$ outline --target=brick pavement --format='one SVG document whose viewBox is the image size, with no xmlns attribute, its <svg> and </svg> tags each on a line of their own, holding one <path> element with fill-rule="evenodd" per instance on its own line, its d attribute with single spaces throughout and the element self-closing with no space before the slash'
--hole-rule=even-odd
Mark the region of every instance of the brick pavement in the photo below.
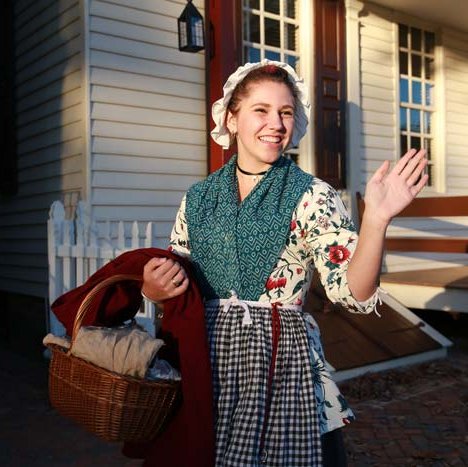
<svg viewBox="0 0 468 467">
<path fill-rule="evenodd" d="M 343 391 L 356 413 L 358 420 L 347 427 L 345 431 L 350 467 L 385 466 L 468 466 L 468 348 L 463 353 L 455 349 L 448 359 L 399 371 L 359 378 L 343 384 Z M 47 403 L 47 366 L 41 358 L 30 359 L 0 347 L 0 467 L 10 467 L 75 466 L 79 467 L 96 466 L 130 467 L 141 464 L 137 461 L 128 460 L 121 456 L 119 445 L 107 443 L 96 438 L 57 414 Z"/>
<path fill-rule="evenodd" d="M 347 427 L 345 431 L 349 462 L 350 467 L 381 466 L 432 466 L 436 467 L 455 466 L 468 466 L 468 352 L 455 348 L 446 359 L 405 369 L 358 379 L 341 385 L 348 401 L 356 413 L 357 420 Z"/>
</svg>

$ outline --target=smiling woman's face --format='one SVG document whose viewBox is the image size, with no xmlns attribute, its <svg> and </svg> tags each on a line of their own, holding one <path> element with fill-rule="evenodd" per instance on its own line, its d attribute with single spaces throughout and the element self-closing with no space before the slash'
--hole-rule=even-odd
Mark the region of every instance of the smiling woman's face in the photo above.
<svg viewBox="0 0 468 467">
<path fill-rule="evenodd" d="M 235 113 L 228 111 L 227 126 L 231 134 L 236 134 L 239 164 L 246 170 L 257 171 L 265 170 L 276 161 L 289 144 L 294 126 L 294 98 L 288 86 L 282 83 L 267 80 L 256 83 L 249 84 L 248 94 L 241 99 Z"/>
</svg>

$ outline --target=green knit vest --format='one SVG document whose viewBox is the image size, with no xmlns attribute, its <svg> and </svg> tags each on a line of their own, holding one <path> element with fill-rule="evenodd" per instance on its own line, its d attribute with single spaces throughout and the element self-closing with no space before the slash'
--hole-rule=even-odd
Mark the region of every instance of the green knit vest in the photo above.
<svg viewBox="0 0 468 467">
<path fill-rule="evenodd" d="M 202 293 L 206 299 L 219 298 L 229 298 L 231 290 L 235 290 L 241 300 L 258 300 L 264 291 L 267 279 L 275 266 L 284 248 L 289 234 L 292 214 L 297 204 L 312 182 L 313 177 L 299 169 L 295 163 L 281 156 L 245 199 L 239 203 L 236 175 L 236 155 L 226 165 L 203 181 L 196 184 L 188 191 L 186 201 L 186 214 L 191 255 L 195 268 Z"/>
</svg>

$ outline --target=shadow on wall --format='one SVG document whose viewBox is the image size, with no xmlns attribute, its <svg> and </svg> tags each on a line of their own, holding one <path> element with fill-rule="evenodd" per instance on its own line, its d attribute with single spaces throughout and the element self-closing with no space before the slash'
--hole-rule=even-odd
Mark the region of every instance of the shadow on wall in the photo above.
<svg viewBox="0 0 468 467">
<path fill-rule="evenodd" d="M 82 46 L 83 28 L 80 2 L 76 0 L 60 1 L 39 0 L 35 2 L 21 2 L 9 1 L 13 8 L 14 60 L 10 65 L 14 71 L 14 93 L 16 132 L 16 155 L 18 171 L 18 188 L 15 194 L 0 199 L 0 284 L 3 328 L 0 334 L 9 343 L 23 349 L 33 348 L 42 352 L 41 341 L 46 329 L 46 309 L 48 289 L 47 230 L 48 211 L 53 200 L 61 199 L 71 212 L 78 201 L 83 186 L 84 142 L 82 75 Z"/>
</svg>

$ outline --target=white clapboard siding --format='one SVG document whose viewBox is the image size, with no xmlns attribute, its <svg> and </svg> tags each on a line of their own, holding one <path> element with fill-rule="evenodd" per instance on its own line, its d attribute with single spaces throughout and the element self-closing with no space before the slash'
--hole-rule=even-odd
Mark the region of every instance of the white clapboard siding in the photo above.
<svg viewBox="0 0 468 467">
<path fill-rule="evenodd" d="M 197 68 L 188 69 L 179 62 L 171 63 L 159 62 L 130 56 L 113 54 L 96 50 L 90 58 L 90 65 L 97 67 L 91 69 L 93 82 L 112 85 L 119 84 L 122 79 L 126 88 L 151 91 L 155 89 L 164 94 L 178 95 L 196 98 L 200 96 L 196 91 L 204 91 L 204 70 Z M 173 84 L 162 81 L 165 86 L 161 86 L 161 79 L 176 80 Z M 118 74 L 119 71 L 132 74 L 138 68 L 138 75 L 130 75 Z M 113 79 L 118 81 L 113 83 Z"/>
<path fill-rule="evenodd" d="M 183 163 L 177 160 L 170 159 L 164 159 L 164 163 L 154 164 L 154 160 L 149 157 L 134 156 L 130 164 L 129 158 L 124 155 L 118 155 L 98 154 L 94 157 L 93 170 L 111 171 L 127 173 L 145 173 L 181 175 L 197 175 L 202 176 L 205 172 L 206 168 L 204 163 L 199 161 L 186 161 Z"/>
<path fill-rule="evenodd" d="M 15 26 L 17 139 L 18 193 L 10 198 L 3 198 L 0 207 L 0 288 L 12 292 L 31 295 L 45 298 L 47 294 L 47 212 L 53 199 L 63 199 L 65 193 L 80 192 L 84 184 L 84 142 L 82 72 L 82 23 L 80 0 L 38 0 L 33 2 L 19 0 L 15 5 Z"/>
<path fill-rule="evenodd" d="M 18 83 L 16 95 L 17 97 L 17 109 L 20 114 L 26 110 L 41 106 L 49 102 L 53 99 L 69 93 L 80 88 L 81 84 L 81 65 L 79 56 L 75 56 L 70 58 L 66 65 L 61 64 L 52 68 L 46 72 L 27 81 L 22 84 Z"/>
<path fill-rule="evenodd" d="M 205 67 L 203 53 L 183 53 L 178 50 L 177 19 L 185 6 L 184 2 L 167 0 L 134 2 L 125 0 L 91 0 L 89 6 L 89 18 L 91 129 L 90 201 L 96 218 L 158 221 L 158 231 L 168 235 L 184 192 L 194 183 L 204 178 L 207 174 L 206 145 Z M 194 2 L 203 15 L 203 1 Z"/>
<path fill-rule="evenodd" d="M 64 160 L 71 157 L 79 156 L 82 153 L 83 143 L 81 135 L 76 138 L 63 141 L 54 142 L 43 147 L 36 149 L 29 153 L 23 152 L 19 167 L 21 170 L 36 166 L 38 159 L 44 164 L 56 161 L 56 154 L 60 149 L 61 159 Z"/>
<path fill-rule="evenodd" d="M 361 75 L 360 79 L 361 93 L 361 134 L 360 188 L 363 192 L 366 183 L 370 176 L 380 165 L 384 160 L 395 157 L 396 153 L 395 142 L 395 105 L 394 52 L 392 23 L 385 18 L 386 15 L 378 15 L 379 7 L 367 15 L 360 18 L 360 59 Z"/>
<path fill-rule="evenodd" d="M 157 109 L 172 112 L 182 112 L 185 114 L 193 114 L 198 115 L 205 111 L 205 103 L 204 99 L 194 100 L 193 97 L 184 97 L 171 95 L 155 94 L 150 92 L 129 90 L 130 89 L 117 89 L 110 87 L 95 85 L 91 96 L 92 101 L 95 103 L 107 102 L 108 104 L 112 104 L 124 106 L 130 106 L 139 101 L 144 101 L 147 109 Z"/>
<path fill-rule="evenodd" d="M 444 28 L 442 36 L 444 55 L 446 94 L 446 113 L 446 179 L 447 193 L 457 194 L 468 193 L 468 107 L 468 33 L 455 32 Z"/>
<path fill-rule="evenodd" d="M 108 138 L 102 137 L 94 139 L 92 148 L 93 152 L 111 154 L 133 156 L 154 157 L 155 151 L 155 146 L 153 141 L 139 141 L 138 147 L 135 147 L 134 141 L 126 139 L 116 138 Z M 173 159 L 179 159 L 201 161 L 205 156 L 206 148 L 201 145 L 197 146 L 189 141 L 185 141 L 185 143 L 175 142 L 166 142 L 158 141 L 157 146 L 157 152 L 160 158 Z"/>
</svg>

